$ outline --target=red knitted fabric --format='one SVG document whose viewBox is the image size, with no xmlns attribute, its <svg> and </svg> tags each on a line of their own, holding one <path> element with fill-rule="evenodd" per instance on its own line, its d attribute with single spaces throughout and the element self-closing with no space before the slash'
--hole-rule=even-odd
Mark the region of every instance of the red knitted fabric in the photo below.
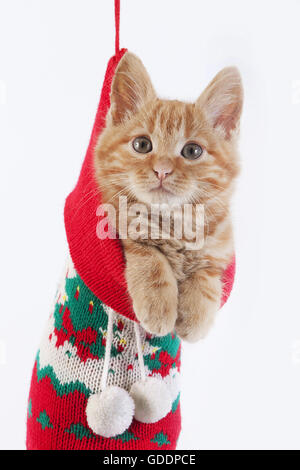
<svg viewBox="0 0 300 470">
<path fill-rule="evenodd" d="M 28 418 L 27 431 L 27 450 L 152 450 L 172 450 L 176 449 L 176 445 L 181 427 L 181 421 L 180 404 L 175 413 L 171 412 L 162 420 L 157 423 L 144 425 L 134 420 L 127 438 L 111 439 L 106 439 L 100 436 L 93 435 L 90 430 L 90 435 L 86 434 L 79 437 L 79 432 L 71 432 L 74 421 L 74 416 L 80 422 L 86 423 L 85 409 L 86 407 L 86 399 L 83 393 L 76 390 L 68 395 L 58 396 L 54 393 L 50 378 L 46 377 L 42 381 L 38 379 L 36 364 L 33 371 L 31 390 L 31 403 L 39 402 L 40 409 L 47 410 L 47 416 L 56 416 L 60 418 L 61 422 L 61 427 L 54 427 L 51 421 L 42 429 L 39 419 L 40 414 L 33 411 L 31 416 Z M 160 435 L 166 433 L 169 439 L 168 443 L 156 442 L 151 441 L 150 436 Z M 128 439 L 134 433 L 135 439 Z M 66 429 L 71 431 L 66 433 Z"/>
<path fill-rule="evenodd" d="M 65 227 L 71 255 L 77 271 L 82 279 L 95 295 L 115 310 L 131 319 L 135 318 L 127 291 L 124 273 L 124 259 L 120 241 L 109 239 L 101 240 L 97 237 L 96 230 L 99 219 L 96 214 L 97 208 L 101 202 L 101 198 L 97 194 L 97 187 L 94 175 L 94 162 L 93 158 L 95 145 L 98 137 L 105 123 L 105 117 L 110 105 L 110 88 L 115 69 L 119 61 L 127 50 L 123 49 L 109 61 L 93 130 L 89 145 L 77 185 L 66 201 L 65 208 Z"/>
<path fill-rule="evenodd" d="M 159 449 L 163 450 L 174 449 L 180 432 L 180 356 L 181 344 L 179 339 L 174 333 L 161 338 L 147 333 L 139 327 L 145 373 L 148 378 L 154 377 L 166 386 L 171 401 L 169 411 L 153 424 L 146 424 L 134 419 L 128 428 L 123 432 L 108 438 L 93 432 L 86 412 L 89 400 L 102 389 L 101 382 L 103 377 L 105 358 L 109 348 L 109 370 L 106 381 L 107 385 L 114 385 L 130 391 L 132 385 L 141 381 L 141 372 L 136 343 L 134 323 L 118 314 L 109 314 L 113 322 L 111 337 L 108 332 L 108 316 L 109 310 L 88 288 L 77 274 L 70 260 L 59 286 L 54 307 L 48 320 L 39 349 L 33 372 L 28 403 L 27 428 L 27 449 L 99 449 Z M 155 396 L 159 401 L 161 397 Z"/>
</svg>

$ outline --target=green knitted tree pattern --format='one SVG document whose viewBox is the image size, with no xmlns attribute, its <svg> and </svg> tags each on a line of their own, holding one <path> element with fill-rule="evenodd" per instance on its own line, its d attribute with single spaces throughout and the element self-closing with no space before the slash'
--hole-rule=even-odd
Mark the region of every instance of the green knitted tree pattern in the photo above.
<svg viewBox="0 0 300 470">
<path fill-rule="evenodd" d="M 90 430 L 80 423 L 76 423 L 78 424 L 71 424 L 69 428 L 64 430 L 66 433 L 73 434 L 79 439 L 81 440 L 85 437 L 88 438 L 95 439 L 95 437 Z"/>
<path fill-rule="evenodd" d="M 168 436 L 162 432 L 158 433 L 157 433 L 151 441 L 151 442 L 156 443 L 157 443 L 158 446 L 161 447 L 164 445 L 169 445 L 170 443 L 169 439 L 168 441 Z"/>
<path fill-rule="evenodd" d="M 127 430 L 122 434 L 114 437 L 112 438 L 116 440 L 121 439 L 123 443 L 125 443 L 133 440 L 135 441 L 139 439 L 131 432 L 130 432 Z"/>
<path fill-rule="evenodd" d="M 45 430 L 47 428 L 53 428 L 53 426 L 50 421 L 49 417 L 46 412 L 45 410 L 43 411 L 42 411 L 37 419 L 37 423 L 38 421 L 41 425 L 43 430 Z"/>
</svg>

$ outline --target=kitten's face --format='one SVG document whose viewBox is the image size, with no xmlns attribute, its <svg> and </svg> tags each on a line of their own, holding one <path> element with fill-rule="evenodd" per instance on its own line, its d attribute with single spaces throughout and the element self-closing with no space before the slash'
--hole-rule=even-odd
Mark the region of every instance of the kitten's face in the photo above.
<svg viewBox="0 0 300 470">
<path fill-rule="evenodd" d="M 113 81 L 111 97 L 111 105 L 106 128 L 100 137 L 96 152 L 96 175 L 105 202 L 116 199 L 118 195 L 127 196 L 130 201 L 146 203 L 166 203 L 171 206 L 189 203 L 205 203 L 221 192 L 230 190 L 231 184 L 238 171 L 238 167 L 234 136 L 238 127 L 242 104 L 242 90 L 240 78 L 236 69 L 226 69 L 220 73 L 194 104 L 162 100 L 157 98 L 147 74 L 142 64 L 134 55 L 126 53 L 119 65 Z"/>
</svg>

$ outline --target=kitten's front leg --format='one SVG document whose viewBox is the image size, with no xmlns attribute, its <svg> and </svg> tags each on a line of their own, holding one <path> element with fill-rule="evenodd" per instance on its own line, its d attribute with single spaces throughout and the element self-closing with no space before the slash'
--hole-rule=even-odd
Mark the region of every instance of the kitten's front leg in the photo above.
<svg viewBox="0 0 300 470">
<path fill-rule="evenodd" d="M 168 261 L 164 255 L 154 247 L 142 245 L 130 240 L 124 241 L 126 261 L 126 277 L 129 293 L 133 302 L 133 308 L 137 318 L 148 332 L 162 336 L 168 334 L 174 329 L 177 316 L 178 298 L 178 291 L 177 282 Z"/>
<path fill-rule="evenodd" d="M 176 331 L 182 339 L 191 342 L 195 342 L 205 337 L 208 331 L 212 325 L 216 314 L 220 307 L 222 292 L 222 288 L 221 277 L 218 270 L 210 269 L 201 269 L 193 274 L 179 285 L 179 298 L 178 317 L 176 323 Z"/>
</svg>

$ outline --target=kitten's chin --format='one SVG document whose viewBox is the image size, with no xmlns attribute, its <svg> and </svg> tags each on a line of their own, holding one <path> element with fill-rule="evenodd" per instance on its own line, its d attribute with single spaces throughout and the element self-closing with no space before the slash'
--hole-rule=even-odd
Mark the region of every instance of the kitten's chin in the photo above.
<svg viewBox="0 0 300 470">
<path fill-rule="evenodd" d="M 139 201 L 148 205 L 155 204 L 166 204 L 171 207 L 180 206 L 184 203 L 183 202 L 182 198 L 168 191 L 161 189 L 155 189 L 155 190 L 136 192 L 136 196 Z"/>
</svg>

